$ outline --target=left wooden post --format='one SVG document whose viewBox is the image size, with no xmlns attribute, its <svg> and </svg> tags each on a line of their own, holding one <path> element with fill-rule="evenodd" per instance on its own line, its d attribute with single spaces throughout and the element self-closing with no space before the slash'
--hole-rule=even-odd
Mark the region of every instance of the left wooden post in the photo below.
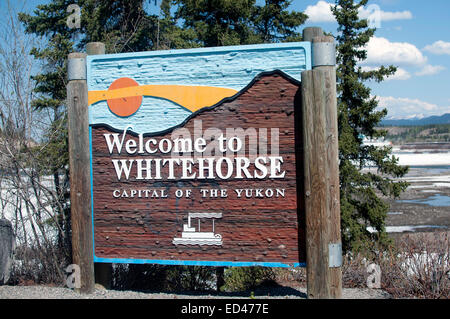
<svg viewBox="0 0 450 319">
<path fill-rule="evenodd" d="M 67 95 L 69 151 L 70 179 L 71 218 L 72 228 L 72 244 L 73 264 L 79 265 L 81 287 L 74 289 L 81 293 L 93 293 L 95 284 L 94 275 L 91 205 L 90 163 L 89 140 L 88 99 L 88 95 L 86 71 L 86 59 L 87 55 L 83 53 L 71 53 L 68 57 L 68 74 Z"/>
</svg>

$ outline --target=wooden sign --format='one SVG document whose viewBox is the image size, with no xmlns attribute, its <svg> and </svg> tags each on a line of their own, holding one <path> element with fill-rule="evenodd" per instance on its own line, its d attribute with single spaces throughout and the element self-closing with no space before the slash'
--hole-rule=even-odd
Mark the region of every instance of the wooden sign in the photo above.
<svg viewBox="0 0 450 319">
<path fill-rule="evenodd" d="M 310 42 L 148 52 L 125 54 L 87 56 L 87 71 L 91 165 L 92 216 L 94 243 L 94 262 L 150 263 L 180 265 L 240 266 L 258 265 L 276 267 L 305 266 L 305 249 L 303 189 L 300 77 L 302 71 L 311 69 Z"/>
</svg>

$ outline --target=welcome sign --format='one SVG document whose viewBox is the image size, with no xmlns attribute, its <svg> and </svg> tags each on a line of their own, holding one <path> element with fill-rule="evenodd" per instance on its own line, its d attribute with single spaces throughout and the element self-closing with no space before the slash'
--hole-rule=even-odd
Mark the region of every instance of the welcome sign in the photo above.
<svg viewBox="0 0 450 319">
<path fill-rule="evenodd" d="M 94 239 L 94 262 L 152 263 L 165 264 L 227 266 L 248 266 L 257 265 L 279 267 L 304 265 L 304 225 L 302 195 L 302 145 L 300 133 L 300 73 L 311 68 L 309 42 L 147 52 L 89 56 L 87 62 L 89 96 L 92 208 Z"/>
</svg>

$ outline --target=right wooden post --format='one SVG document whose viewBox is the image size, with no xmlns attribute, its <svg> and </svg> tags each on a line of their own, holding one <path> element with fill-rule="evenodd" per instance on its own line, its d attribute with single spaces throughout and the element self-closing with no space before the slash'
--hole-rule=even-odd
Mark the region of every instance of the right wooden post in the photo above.
<svg viewBox="0 0 450 319">
<path fill-rule="evenodd" d="M 307 285 L 308 298 L 342 298 L 342 251 L 340 225 L 340 198 L 338 152 L 337 97 L 336 86 L 336 65 L 335 42 L 333 37 L 320 35 L 315 28 L 312 33 L 305 29 L 304 40 L 312 42 L 312 70 L 302 72 L 302 111 L 304 154 L 304 173 L 306 241 Z M 315 35 L 312 39 L 308 38 L 311 34 Z"/>
</svg>

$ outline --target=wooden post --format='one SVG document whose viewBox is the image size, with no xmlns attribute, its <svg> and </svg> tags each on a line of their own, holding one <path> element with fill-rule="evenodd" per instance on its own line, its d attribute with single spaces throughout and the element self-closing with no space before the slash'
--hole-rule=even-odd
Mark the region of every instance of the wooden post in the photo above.
<svg viewBox="0 0 450 319">
<path fill-rule="evenodd" d="M 81 287 L 75 289 L 82 293 L 92 293 L 94 289 L 94 276 L 92 226 L 91 214 L 90 179 L 89 127 L 88 114 L 88 94 L 86 78 L 86 54 L 82 53 L 71 53 L 68 57 L 68 73 L 67 96 L 68 118 L 69 154 L 70 176 L 70 193 L 71 207 L 72 241 L 73 263 L 80 267 L 80 277 Z"/>
<path fill-rule="evenodd" d="M 303 29 L 302 38 L 303 41 L 312 42 L 313 38 L 321 36 L 323 36 L 323 32 L 322 28 L 318 27 L 307 27 Z"/>
<path fill-rule="evenodd" d="M 306 244 L 307 276 L 307 290 L 308 298 L 342 298 L 342 274 L 341 270 L 342 258 L 342 250 L 340 228 L 339 169 L 338 164 L 338 143 L 335 46 L 333 37 L 323 36 L 317 36 L 312 39 L 313 61 L 313 70 L 302 72 L 302 107 L 305 174 L 304 178 L 305 194 Z"/>
<path fill-rule="evenodd" d="M 105 289 L 111 289 L 112 277 L 112 263 L 95 263 L 94 265 L 95 279 L 95 283 L 102 285 Z M 86 51 L 87 55 L 98 55 L 105 54 L 105 44 L 100 42 L 91 42 L 86 44 Z"/>
<path fill-rule="evenodd" d="M 101 42 L 90 42 L 86 44 L 86 51 L 87 55 L 100 55 L 105 54 L 105 44 Z"/>
</svg>

